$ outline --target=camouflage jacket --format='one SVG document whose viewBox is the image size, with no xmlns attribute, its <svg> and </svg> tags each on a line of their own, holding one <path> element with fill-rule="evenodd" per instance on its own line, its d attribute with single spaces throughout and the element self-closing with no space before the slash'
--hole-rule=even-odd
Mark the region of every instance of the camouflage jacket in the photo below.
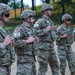
<svg viewBox="0 0 75 75">
<path fill-rule="evenodd" d="M 25 54 L 29 55 L 33 55 L 32 51 L 33 53 L 34 51 L 34 44 L 33 43 L 27 44 L 25 44 L 25 40 L 27 40 L 29 36 L 34 36 L 33 31 L 33 29 L 27 24 L 29 23 L 23 22 L 23 24 L 19 25 L 14 29 L 16 30 L 20 30 L 17 32 L 21 34 L 20 35 L 16 40 L 15 38 L 15 46 L 17 55 L 25 55 Z"/>
<path fill-rule="evenodd" d="M 1 25 L 0 28 L 0 65 L 11 65 L 15 60 L 15 52 L 14 48 L 11 44 L 7 46 L 4 46 L 2 42 L 3 42 L 4 38 L 8 35 L 9 35 L 9 32 L 5 30 Z"/>
<path fill-rule="evenodd" d="M 56 40 L 57 45 L 63 45 L 68 46 L 72 44 L 73 43 L 72 32 L 71 27 L 70 26 L 66 27 L 62 24 L 62 25 L 57 28 L 58 32 L 57 33 L 58 37 L 57 42 Z M 65 33 L 68 34 L 68 38 L 61 38 L 59 37 L 65 34 Z"/>
<path fill-rule="evenodd" d="M 51 18 L 47 19 L 43 16 L 42 18 L 38 19 L 34 25 L 35 33 L 39 38 L 42 42 L 43 41 L 53 43 L 54 41 L 57 37 L 54 27 L 54 25 L 51 19 L 49 19 Z M 52 28 L 52 30 L 48 32 L 44 29 L 48 26 L 50 25 Z"/>
<path fill-rule="evenodd" d="M 35 35 L 37 35 L 39 37 L 39 42 L 44 42 L 44 43 L 41 44 L 41 45 L 38 47 L 44 49 L 50 48 L 50 46 L 48 47 L 47 43 L 53 43 L 56 39 L 57 38 L 56 32 L 55 33 L 54 25 L 51 19 L 49 18 L 49 19 L 46 19 L 44 15 L 42 18 L 39 19 L 35 22 L 35 24 L 34 23 Z M 45 28 L 50 25 L 52 27 L 52 30 L 51 31 L 46 31 Z M 45 43 L 45 42 L 47 42 Z M 52 47 L 53 47 L 53 46 Z"/>
</svg>

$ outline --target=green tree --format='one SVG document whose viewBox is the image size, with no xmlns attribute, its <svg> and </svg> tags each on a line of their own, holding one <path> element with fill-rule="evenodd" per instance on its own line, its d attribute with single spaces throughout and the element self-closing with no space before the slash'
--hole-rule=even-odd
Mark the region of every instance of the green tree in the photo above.
<svg viewBox="0 0 75 75">
<path fill-rule="evenodd" d="M 23 0 L 21 0 L 21 14 L 24 9 Z"/>
<path fill-rule="evenodd" d="M 65 12 L 65 7 L 67 7 L 71 5 L 72 4 L 72 0 L 53 0 L 55 3 L 58 3 L 56 4 L 62 8 L 62 16 Z M 55 2 L 55 1 L 56 1 L 57 2 Z"/>
<path fill-rule="evenodd" d="M 16 19 L 16 9 L 15 0 L 14 1 L 14 7 L 15 17 L 15 21 Z"/>
<path fill-rule="evenodd" d="M 46 0 L 46 3 L 50 3 L 50 0 Z"/>
<path fill-rule="evenodd" d="M 9 0 L 0 0 L 0 3 L 3 3 L 8 4 Z"/>
<path fill-rule="evenodd" d="M 50 0 L 41 0 L 42 3 L 50 3 Z"/>
<path fill-rule="evenodd" d="M 32 10 L 36 10 L 36 0 L 32 0 Z"/>
</svg>

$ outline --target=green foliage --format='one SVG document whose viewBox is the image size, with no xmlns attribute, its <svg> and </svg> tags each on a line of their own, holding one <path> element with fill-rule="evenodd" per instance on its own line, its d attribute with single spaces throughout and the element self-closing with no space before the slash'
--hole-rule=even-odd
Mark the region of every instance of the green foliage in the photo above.
<svg viewBox="0 0 75 75">
<path fill-rule="evenodd" d="M 45 3 L 46 0 L 41 0 L 42 3 Z"/>
<path fill-rule="evenodd" d="M 53 6 L 53 12 L 51 17 L 54 23 L 56 23 L 54 24 L 58 23 L 56 24 L 61 23 L 62 12 L 62 8 L 60 4 L 59 3 L 59 6 L 57 2 L 51 2 L 51 3 Z M 73 3 L 69 5 L 65 5 L 65 13 L 71 14 L 73 18 L 72 21 L 73 23 L 74 21 L 74 13 L 75 15 L 74 11 L 75 9 L 74 8 L 74 4 Z M 36 7 L 36 12 L 35 10 L 36 14 L 36 20 L 42 16 L 42 12 L 40 11 L 41 5 L 37 6 Z M 20 9 L 15 10 L 17 11 L 16 15 L 17 13 L 17 17 L 16 20 L 20 20 Z M 13 10 L 9 13 L 13 15 L 11 15 L 12 20 L 14 20 L 14 11 Z M 29 9 L 31 9 L 30 7 Z"/>
<path fill-rule="evenodd" d="M 36 20 L 42 16 L 42 12 L 38 11 L 36 11 Z"/>
<path fill-rule="evenodd" d="M 22 23 L 22 20 L 18 20 L 14 21 L 16 20 L 11 20 L 10 23 L 5 26 L 6 29 L 10 31 L 11 35 L 12 34 L 16 26 Z"/>
<path fill-rule="evenodd" d="M 40 11 L 41 7 L 41 5 L 37 5 L 39 6 L 36 6 L 36 11 Z"/>
<path fill-rule="evenodd" d="M 0 3 L 3 3 L 8 4 L 9 0 L 0 0 Z"/>
<path fill-rule="evenodd" d="M 15 9 L 16 6 L 16 8 L 20 8 L 21 7 L 21 3 L 19 2 L 15 3 L 15 7 L 14 8 L 14 2 L 7 4 L 12 8 L 10 9 Z"/>
</svg>

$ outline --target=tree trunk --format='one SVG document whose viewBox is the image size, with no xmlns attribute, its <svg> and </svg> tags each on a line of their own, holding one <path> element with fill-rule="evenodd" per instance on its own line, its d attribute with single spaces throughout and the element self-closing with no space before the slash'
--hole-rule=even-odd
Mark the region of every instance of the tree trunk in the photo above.
<svg viewBox="0 0 75 75">
<path fill-rule="evenodd" d="M 64 15 L 65 11 L 65 3 L 64 5 L 65 1 L 66 0 L 62 0 L 62 4 L 61 2 L 62 6 L 61 4 L 62 8 L 62 15 Z"/>
<path fill-rule="evenodd" d="M 75 1 L 74 3 L 74 25 L 75 23 Z"/>
<path fill-rule="evenodd" d="M 15 17 L 15 21 L 16 19 L 16 11 L 15 0 L 14 1 L 14 7 Z"/>
<path fill-rule="evenodd" d="M 32 0 L 32 10 L 35 10 L 34 1 L 35 0 Z"/>
<path fill-rule="evenodd" d="M 7 4 L 9 0 L 0 0 L 0 3 L 4 3 Z"/>
<path fill-rule="evenodd" d="M 21 14 L 24 8 L 23 4 L 23 0 L 21 0 Z"/>
<path fill-rule="evenodd" d="M 46 0 L 46 3 L 50 3 L 50 0 Z"/>
<path fill-rule="evenodd" d="M 63 16 L 65 12 L 65 8 L 63 3 L 62 8 L 62 14 Z"/>
</svg>

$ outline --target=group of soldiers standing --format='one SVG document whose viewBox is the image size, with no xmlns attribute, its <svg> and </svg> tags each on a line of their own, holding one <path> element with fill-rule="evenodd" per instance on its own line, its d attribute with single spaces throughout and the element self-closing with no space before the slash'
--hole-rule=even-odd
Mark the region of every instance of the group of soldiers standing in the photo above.
<svg viewBox="0 0 75 75">
<path fill-rule="evenodd" d="M 71 75 L 75 75 L 75 55 L 71 48 L 72 42 L 73 44 L 74 34 L 70 26 L 71 20 L 72 20 L 72 16 L 69 14 L 64 14 L 62 17 L 62 22 L 63 22 L 60 26 L 56 27 L 54 25 L 53 20 L 52 22 L 51 17 L 53 6 L 49 4 L 43 4 L 41 8 L 41 11 L 43 16 L 40 18 L 35 22 L 36 13 L 34 11 L 30 10 L 24 10 L 21 14 L 21 18 L 23 21 L 24 22 L 20 25 L 17 25 L 15 28 L 13 33 L 11 37 L 9 33 L 4 27 L 9 21 L 10 15 L 9 10 L 10 12 L 10 7 L 8 5 L 1 3 L 0 4 L 0 75 L 10 75 L 11 69 L 10 69 L 13 62 L 15 62 L 15 52 L 17 55 L 17 74 L 15 75 L 36 75 L 36 66 L 35 64 L 36 60 L 35 56 L 37 56 L 37 59 L 39 63 L 39 68 L 38 75 L 46 75 L 46 73 L 48 69 L 48 63 L 51 68 L 52 74 L 53 75 L 59 75 L 60 72 L 62 74 L 60 75 L 65 75 L 66 61 L 67 59 L 69 67 L 71 74 Z M 56 41 L 57 49 L 57 54 L 54 48 L 54 41 Z M 59 65 L 58 59 L 59 57 L 60 63 Z"/>
</svg>

